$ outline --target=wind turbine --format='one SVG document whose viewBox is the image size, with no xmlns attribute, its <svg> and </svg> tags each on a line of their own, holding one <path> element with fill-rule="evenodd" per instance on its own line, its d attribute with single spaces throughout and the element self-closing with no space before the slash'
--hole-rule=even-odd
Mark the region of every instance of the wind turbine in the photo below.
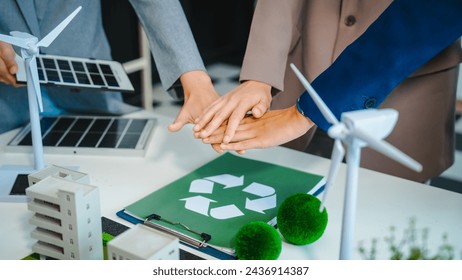
<svg viewBox="0 0 462 280">
<path fill-rule="evenodd" d="M 27 84 L 28 97 L 31 131 L 34 154 L 34 166 L 35 170 L 41 170 L 44 166 L 42 137 L 40 123 L 40 114 L 43 110 L 43 107 L 37 67 L 36 57 L 39 53 L 39 47 L 48 47 L 64 29 L 81 9 L 81 5 L 56 27 L 41 40 L 36 37 L 24 32 L 14 31 L 10 32 L 11 36 L 0 34 L 0 41 L 2 41 L 17 46 L 21 48 L 21 57 L 25 64 Z"/>
<path fill-rule="evenodd" d="M 393 129 L 398 118 L 398 112 L 393 109 L 376 109 L 360 110 L 342 113 L 340 123 L 314 89 L 296 67 L 293 63 L 291 67 L 327 121 L 332 125 L 328 130 L 328 135 L 335 140 L 332 154 L 331 165 L 327 177 L 327 181 L 320 208 L 321 212 L 324 208 L 324 204 L 329 190 L 336 176 L 340 164 L 345 154 L 345 152 L 342 142 L 347 146 L 347 169 L 342 227 L 340 254 L 340 259 L 351 259 L 353 248 L 353 236 L 355 221 L 356 201 L 361 148 L 367 146 L 418 172 L 422 171 L 422 166 L 417 162 L 393 146 L 382 139 L 389 135 Z"/>
</svg>

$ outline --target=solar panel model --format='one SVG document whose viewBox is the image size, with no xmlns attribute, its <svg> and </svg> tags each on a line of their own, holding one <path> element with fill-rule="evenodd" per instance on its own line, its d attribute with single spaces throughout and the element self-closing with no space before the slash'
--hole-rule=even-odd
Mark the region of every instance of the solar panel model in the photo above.
<svg viewBox="0 0 462 280">
<path fill-rule="evenodd" d="M 49 85 L 64 86 L 76 88 L 82 88 L 125 92 L 134 92 L 134 88 L 125 70 L 120 62 L 108 60 L 102 60 L 64 56 L 39 54 L 36 58 L 40 84 Z M 16 79 L 18 83 L 26 83 L 26 71 L 20 57 L 16 56 L 18 67 L 18 71 L 16 75 Z"/>
<path fill-rule="evenodd" d="M 156 118 L 136 118 L 93 116 L 61 116 L 57 117 L 41 117 L 41 121 L 42 138 L 44 151 L 52 153 L 69 154 L 98 155 L 119 156 L 144 156 L 156 122 Z M 10 142 L 6 147 L 7 151 L 14 152 L 30 152 L 32 148 L 32 142 L 29 124 L 22 128 Z"/>
</svg>

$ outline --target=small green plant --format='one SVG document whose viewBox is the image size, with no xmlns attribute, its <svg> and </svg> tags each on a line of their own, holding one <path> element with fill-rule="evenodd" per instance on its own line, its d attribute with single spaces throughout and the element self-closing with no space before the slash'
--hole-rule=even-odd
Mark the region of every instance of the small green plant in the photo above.
<svg viewBox="0 0 462 280">
<path fill-rule="evenodd" d="M 428 249 L 428 244 L 429 228 L 424 228 L 419 230 L 416 226 L 416 219 L 412 217 L 409 221 L 409 227 L 403 231 L 403 237 L 399 240 L 396 236 L 396 228 L 393 226 L 390 227 L 390 232 L 389 236 L 385 237 L 384 240 L 387 244 L 390 255 L 389 259 L 394 260 L 451 260 L 455 258 L 455 251 L 453 246 L 448 243 L 448 238 L 447 234 L 443 234 L 442 239 L 442 243 L 438 248 L 437 252 L 433 254 Z M 370 249 L 366 249 L 364 242 L 360 242 L 358 250 L 360 255 L 364 259 L 372 260 L 376 259 L 378 239 L 375 238 L 371 240 L 371 245 Z"/>
</svg>

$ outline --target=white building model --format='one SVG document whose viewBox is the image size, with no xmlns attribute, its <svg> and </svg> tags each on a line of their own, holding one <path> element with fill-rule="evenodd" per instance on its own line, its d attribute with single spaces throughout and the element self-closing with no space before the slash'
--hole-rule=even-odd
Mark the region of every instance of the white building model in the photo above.
<svg viewBox="0 0 462 280">
<path fill-rule="evenodd" d="M 29 176 L 29 186 L 26 190 L 26 194 L 30 199 L 27 208 L 35 213 L 29 222 L 36 227 L 30 236 L 38 241 L 32 246 L 32 250 L 40 255 L 57 259 L 65 259 L 69 260 L 80 259 L 90 260 L 103 258 L 102 230 L 99 195 L 99 191 L 97 187 L 89 185 L 89 176 L 83 173 L 55 166 L 51 166 Z"/>
<path fill-rule="evenodd" d="M 179 239 L 150 227 L 140 224 L 136 224 L 135 226 L 127 230 L 108 242 L 107 247 L 108 255 L 108 259 L 115 260 L 179 260 Z"/>
</svg>

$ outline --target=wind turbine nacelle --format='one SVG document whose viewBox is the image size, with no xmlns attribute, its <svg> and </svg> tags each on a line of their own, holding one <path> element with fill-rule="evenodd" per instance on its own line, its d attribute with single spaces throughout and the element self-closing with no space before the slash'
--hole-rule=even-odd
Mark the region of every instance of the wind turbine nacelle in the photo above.
<svg viewBox="0 0 462 280">
<path fill-rule="evenodd" d="M 398 111 L 391 109 L 368 109 L 364 110 L 360 110 L 347 112 L 342 113 L 341 118 L 341 122 L 344 123 L 349 130 L 353 131 L 357 128 L 359 128 L 363 131 L 369 135 L 374 137 L 378 139 L 383 139 L 389 135 L 392 131 L 397 122 L 398 116 Z"/>
<path fill-rule="evenodd" d="M 9 33 L 11 36 L 25 40 L 22 42 L 28 47 L 26 48 L 21 48 L 21 52 L 25 51 L 28 56 L 31 56 L 35 54 L 38 54 L 39 50 L 37 46 L 36 46 L 38 42 L 38 38 L 28 33 L 17 31 L 13 31 Z"/>
</svg>

